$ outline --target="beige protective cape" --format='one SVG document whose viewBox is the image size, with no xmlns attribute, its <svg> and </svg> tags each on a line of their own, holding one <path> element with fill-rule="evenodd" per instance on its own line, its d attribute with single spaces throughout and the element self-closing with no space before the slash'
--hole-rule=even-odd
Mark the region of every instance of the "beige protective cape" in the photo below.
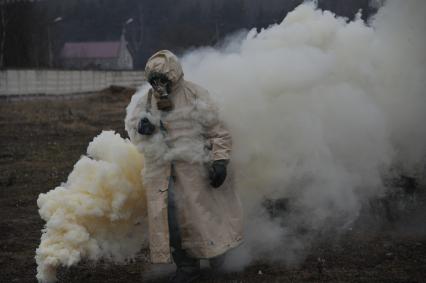
<svg viewBox="0 0 426 283">
<path fill-rule="evenodd" d="M 209 185 L 208 168 L 213 160 L 230 159 L 232 142 L 230 134 L 218 117 L 218 109 L 211 100 L 207 91 L 196 84 L 184 80 L 182 68 L 176 56 L 169 51 L 159 51 L 148 60 L 146 68 L 146 77 L 152 72 L 165 73 L 173 84 L 170 98 L 175 106 L 171 112 L 164 112 L 157 109 L 155 97 L 153 95 L 151 107 L 146 108 L 148 92 L 129 105 L 125 122 L 126 129 L 131 140 L 143 154 L 145 162 L 142 174 L 147 196 L 150 253 L 153 264 L 171 262 L 167 213 L 167 192 L 172 163 L 174 164 L 175 190 L 175 200 L 177 208 L 177 217 L 182 240 L 182 246 L 190 256 L 198 258 L 210 258 L 220 255 L 242 242 L 242 211 L 240 202 L 232 186 L 232 172 L 230 172 L 224 184 L 216 189 Z M 157 127 L 153 136 L 142 136 L 137 131 L 138 122 L 145 116 Z M 160 130 L 160 120 L 164 125 L 166 132 Z"/>
</svg>

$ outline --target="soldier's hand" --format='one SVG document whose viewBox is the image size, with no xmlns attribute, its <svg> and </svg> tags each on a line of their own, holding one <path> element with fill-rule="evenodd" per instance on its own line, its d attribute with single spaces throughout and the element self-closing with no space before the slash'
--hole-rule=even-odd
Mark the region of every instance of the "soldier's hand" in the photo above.
<svg viewBox="0 0 426 283">
<path fill-rule="evenodd" d="M 226 178 L 227 174 L 227 166 L 226 168 L 228 161 L 226 160 L 215 160 L 212 164 L 209 171 L 210 185 L 215 188 L 217 188 L 221 186 L 224 182 Z"/>
<path fill-rule="evenodd" d="M 145 118 L 142 118 L 138 125 L 138 129 L 137 129 L 139 134 L 144 135 L 151 135 L 153 134 L 155 130 L 155 126 L 151 123 L 147 117 L 143 117 Z"/>
</svg>

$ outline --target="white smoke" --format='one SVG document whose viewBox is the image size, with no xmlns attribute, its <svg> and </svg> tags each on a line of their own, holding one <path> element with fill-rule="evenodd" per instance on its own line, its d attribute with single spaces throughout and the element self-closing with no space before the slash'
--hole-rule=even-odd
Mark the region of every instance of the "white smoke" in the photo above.
<svg viewBox="0 0 426 283">
<path fill-rule="evenodd" d="M 426 28 L 426 1 L 406 1 L 388 0 L 368 26 L 360 19 L 350 22 L 331 13 L 317 10 L 314 4 L 305 3 L 299 6 L 280 23 L 258 32 L 253 30 L 228 42 L 223 48 L 205 48 L 190 52 L 182 58 L 186 78 L 206 87 L 220 103 L 222 116 L 232 130 L 235 145 L 232 163 L 237 171 L 237 188 L 245 206 L 246 218 L 246 243 L 229 256 L 233 267 L 240 267 L 260 257 L 294 263 L 303 257 L 303 252 L 313 240 L 317 232 L 326 229 L 344 229 L 356 220 L 363 203 L 387 193 L 382 178 L 395 167 L 407 174 L 418 174 L 419 166 L 425 163 L 426 147 L 426 100 L 424 92 L 426 88 L 426 46 L 423 33 Z M 101 258 L 119 261 L 132 257 L 142 246 L 146 227 L 138 224 L 145 218 L 145 200 L 139 174 L 142 168 L 142 158 L 133 145 L 110 132 L 104 132 L 89 145 L 88 154 L 91 158 L 83 157 L 75 166 L 66 183 L 46 194 L 41 194 L 38 201 L 41 217 L 47 222 L 36 257 L 38 268 L 38 279 L 46 282 L 55 281 L 55 268 L 60 265 L 70 266 L 85 258 L 97 261 Z M 289 210 L 283 219 L 271 219 L 263 208 L 264 199 L 289 198 Z"/>
<path fill-rule="evenodd" d="M 382 180 L 394 168 L 414 176 L 425 161 L 426 151 L 426 128 L 423 124 L 426 119 L 426 46 L 424 36 L 426 28 L 426 1 L 398 1 L 386 2 L 368 26 L 360 19 L 350 22 L 327 11 L 318 10 L 313 3 L 304 3 L 287 15 L 283 22 L 258 32 L 252 30 L 242 39 L 238 38 L 219 49 L 207 48 L 191 51 L 182 58 L 186 78 L 205 86 L 221 104 L 222 115 L 231 127 L 235 141 L 233 161 L 238 169 L 238 189 L 245 205 L 247 220 L 245 245 L 235 253 L 230 261 L 244 264 L 263 255 L 270 259 L 282 259 L 290 263 L 301 257 L 300 253 L 310 242 L 315 233 L 297 233 L 300 226 L 312 231 L 320 231 L 326 228 L 344 229 L 356 220 L 364 203 L 387 192 Z M 290 209 L 282 223 L 270 220 L 260 205 L 266 199 L 288 198 Z"/>
<path fill-rule="evenodd" d="M 135 147 L 127 140 L 122 139 L 119 135 L 111 131 L 104 131 L 89 144 L 87 151 L 88 156 L 83 156 L 75 165 L 73 170 L 69 176 L 67 182 L 45 194 L 40 194 L 37 202 L 40 215 L 46 223 L 42 236 L 40 245 L 36 252 L 37 272 L 37 280 L 44 282 L 56 282 L 56 270 L 59 265 L 70 266 L 77 264 L 81 259 L 88 259 L 94 261 L 104 259 L 116 262 L 122 262 L 132 258 L 140 249 L 145 241 L 146 229 L 145 217 L 146 213 L 146 201 L 144 191 L 141 183 L 142 157 Z"/>
</svg>

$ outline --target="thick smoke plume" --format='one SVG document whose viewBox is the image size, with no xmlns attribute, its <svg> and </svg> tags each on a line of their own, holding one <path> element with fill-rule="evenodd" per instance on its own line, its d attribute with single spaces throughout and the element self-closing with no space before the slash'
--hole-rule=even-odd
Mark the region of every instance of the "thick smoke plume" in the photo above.
<svg viewBox="0 0 426 283">
<path fill-rule="evenodd" d="M 232 163 L 238 177 L 237 188 L 245 206 L 246 222 L 245 244 L 234 251 L 228 258 L 229 267 L 240 267 L 259 258 L 295 263 L 303 257 L 303 252 L 314 240 L 315 236 L 325 230 L 340 231 L 350 226 L 357 218 L 363 205 L 370 200 L 386 194 L 385 179 L 396 172 L 421 178 L 424 169 L 426 150 L 426 128 L 423 124 L 426 119 L 426 46 L 424 35 L 426 28 L 426 1 L 406 1 L 388 0 L 368 26 L 360 19 L 350 22 L 329 12 L 317 10 L 314 4 L 306 3 L 299 6 L 280 23 L 258 32 L 254 30 L 229 40 L 221 48 L 202 48 L 185 54 L 182 59 L 186 78 L 206 87 L 220 104 L 223 118 L 232 130 L 235 145 Z M 119 261 L 137 254 L 142 245 L 145 226 L 139 225 L 145 213 L 143 190 L 139 176 L 142 165 L 142 157 L 130 143 L 107 131 L 89 145 L 88 154 L 92 159 L 84 157 L 78 162 L 66 183 L 52 191 L 39 197 L 40 216 L 47 222 L 37 254 L 39 280 L 54 281 L 54 270 L 59 264 L 69 266 L 84 258 L 95 260 L 105 258 Z M 285 199 L 286 212 L 281 218 L 272 218 L 265 210 L 266 199 Z"/>
<path fill-rule="evenodd" d="M 141 248 L 145 240 L 146 230 L 145 218 L 146 214 L 146 202 L 140 174 L 143 164 L 143 158 L 132 144 L 111 131 L 104 131 L 89 144 L 87 151 L 88 156 L 83 156 L 75 165 L 73 170 L 69 176 L 67 182 L 45 194 L 40 194 L 37 202 L 40 215 L 46 222 L 40 245 L 36 252 L 37 270 L 37 279 L 42 282 L 56 282 L 56 269 L 59 265 L 70 266 L 77 264 L 81 259 L 88 259 L 94 261 L 104 259 L 116 262 L 122 262 L 132 258 Z"/>
<path fill-rule="evenodd" d="M 396 173 L 418 176 L 424 168 L 426 152 L 426 95 L 426 45 L 424 34 L 426 27 L 426 1 L 389 1 L 367 25 L 360 19 L 350 22 L 327 11 L 320 11 L 311 3 L 302 4 L 287 16 L 283 22 L 258 32 L 252 30 L 243 38 L 231 39 L 220 49 L 206 48 L 193 51 L 185 55 L 183 59 L 186 77 L 208 88 L 221 104 L 222 114 L 232 129 L 235 141 L 233 162 L 238 170 L 238 189 L 245 205 L 247 220 L 245 245 L 236 251 L 230 262 L 240 265 L 261 257 L 293 263 L 303 256 L 302 252 L 317 234 L 327 229 L 344 230 L 356 220 L 363 205 L 369 200 L 386 194 L 385 179 Z M 265 199 L 286 199 L 287 214 L 280 221 L 271 219 L 264 211 Z"/>
</svg>

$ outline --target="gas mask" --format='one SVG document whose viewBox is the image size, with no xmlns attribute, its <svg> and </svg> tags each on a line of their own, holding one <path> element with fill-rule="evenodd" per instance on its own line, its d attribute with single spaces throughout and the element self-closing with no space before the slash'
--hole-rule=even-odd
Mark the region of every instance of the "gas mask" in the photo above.
<svg viewBox="0 0 426 283">
<path fill-rule="evenodd" d="M 154 95 L 157 101 L 157 108 L 162 111 L 170 111 L 173 109 L 173 105 L 170 99 L 169 95 L 171 91 L 171 86 L 172 82 L 169 80 L 167 76 L 161 73 L 152 73 L 149 77 L 149 83 L 151 84 L 152 88 L 154 91 Z"/>
</svg>

